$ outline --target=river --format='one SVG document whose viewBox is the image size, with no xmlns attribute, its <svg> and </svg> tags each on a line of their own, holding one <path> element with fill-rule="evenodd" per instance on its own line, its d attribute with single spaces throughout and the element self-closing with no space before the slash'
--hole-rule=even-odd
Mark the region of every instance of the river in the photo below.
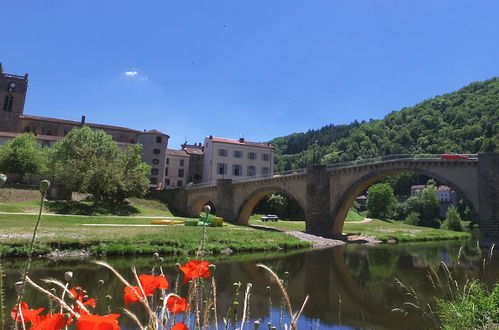
<svg viewBox="0 0 499 330">
<path fill-rule="evenodd" d="M 234 282 L 240 281 L 245 289 L 246 283 L 253 283 L 249 316 L 252 321 L 259 319 L 264 329 L 270 320 L 274 325 L 279 325 L 280 309 L 280 294 L 264 272 L 256 267 L 257 262 L 271 267 L 281 278 L 287 271 L 289 275 L 287 286 L 293 309 L 298 310 L 307 294 L 311 296 L 299 324 L 299 329 L 347 329 L 351 328 L 392 329 L 417 329 L 435 327 L 435 321 L 404 302 L 415 302 L 397 282 L 396 278 L 405 285 L 414 289 L 418 299 L 417 306 L 423 306 L 432 302 L 435 295 L 445 297 L 448 292 L 448 285 L 442 264 L 448 267 L 454 279 L 461 285 L 471 278 L 478 278 L 490 288 L 499 278 L 499 263 L 496 256 L 484 264 L 475 242 L 442 241 L 430 243 L 340 246 L 326 249 L 277 253 L 245 255 L 207 258 L 216 265 L 216 277 L 218 296 L 219 315 L 224 314 L 230 302 Z M 32 265 L 31 277 L 39 282 L 44 278 L 63 279 L 64 272 L 70 270 L 74 273 L 73 284 L 85 287 L 90 297 L 98 298 L 97 312 L 102 313 L 122 313 L 119 308 L 123 306 L 123 286 L 110 271 L 87 260 L 36 260 Z M 151 257 L 124 257 L 103 259 L 111 264 L 130 281 L 133 277 L 129 267 L 136 266 L 139 272 L 150 272 L 155 259 Z M 8 259 L 2 261 L 5 287 L 6 304 L 9 310 L 15 303 L 14 285 L 24 264 L 24 260 Z M 177 273 L 175 263 L 187 262 L 187 256 L 165 257 L 163 267 L 171 286 L 175 283 Z M 29 288 L 25 297 L 31 308 L 49 305 L 47 297 Z M 430 267 L 440 275 L 441 283 L 432 283 L 427 276 Z M 122 314 L 119 321 L 123 328 L 133 328 L 133 323 Z M 271 285 L 272 308 L 270 313 L 266 286 Z M 406 317 L 400 312 L 392 312 L 396 308 L 406 308 L 409 313 Z M 142 307 L 131 304 L 132 311 L 140 313 Z M 103 280 L 104 284 L 99 287 L 98 280 Z M 110 301 L 106 299 L 106 295 L 113 297 Z"/>
</svg>

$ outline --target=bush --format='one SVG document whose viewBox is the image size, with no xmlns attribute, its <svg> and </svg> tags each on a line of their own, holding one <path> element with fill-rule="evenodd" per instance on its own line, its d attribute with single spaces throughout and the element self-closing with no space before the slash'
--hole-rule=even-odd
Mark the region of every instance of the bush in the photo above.
<svg viewBox="0 0 499 330">
<path fill-rule="evenodd" d="M 421 221 L 420 214 L 421 213 L 415 212 L 411 212 L 407 217 L 405 220 L 405 223 L 409 225 L 418 226 L 419 226 Z"/>
<path fill-rule="evenodd" d="M 442 328 L 447 329 L 471 329 L 484 328 L 488 325 L 490 329 L 496 329 L 499 325 L 499 283 L 496 283 L 492 292 L 489 295 L 481 283 L 475 280 L 459 293 L 456 299 L 448 301 L 437 298 L 438 314 L 442 322 Z"/>
<path fill-rule="evenodd" d="M 446 219 L 443 224 L 444 228 L 455 231 L 463 231 L 463 229 L 461 223 L 461 218 L 459 213 L 455 207 L 449 207 L 448 212 L 447 210 L 447 215 Z"/>
<path fill-rule="evenodd" d="M 369 217 L 377 218 L 382 219 L 388 219 L 396 202 L 393 189 L 387 184 L 380 183 L 371 186 L 368 190 L 367 208 Z"/>
</svg>

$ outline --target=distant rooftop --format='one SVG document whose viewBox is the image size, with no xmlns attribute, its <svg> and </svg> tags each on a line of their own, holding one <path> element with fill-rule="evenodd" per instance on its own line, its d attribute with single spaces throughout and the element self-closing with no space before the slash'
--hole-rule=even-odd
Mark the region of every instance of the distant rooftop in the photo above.
<svg viewBox="0 0 499 330">
<path fill-rule="evenodd" d="M 207 137 L 212 140 L 214 142 L 230 144 L 245 146 L 257 147 L 269 149 L 274 149 L 274 147 L 269 143 L 253 142 L 245 141 L 244 137 L 239 139 L 240 140 L 235 140 L 223 138 L 219 138 L 211 136 Z"/>
<path fill-rule="evenodd" d="M 190 156 L 183 150 L 181 150 L 167 149 L 167 155 L 170 156 L 188 157 Z"/>
<path fill-rule="evenodd" d="M 27 115 L 21 115 L 20 118 L 40 121 L 44 121 L 62 124 L 77 126 L 81 126 L 83 122 L 77 121 L 68 120 L 53 118 L 46 117 Z M 140 131 L 128 128 L 117 126 L 99 124 L 89 123 L 84 123 L 84 125 L 94 128 L 101 129 L 106 129 L 126 131 L 135 133 L 139 133 Z"/>
<path fill-rule="evenodd" d="M 141 133 L 153 134 L 164 135 L 168 137 L 169 138 L 170 136 L 169 135 L 155 129 L 151 129 L 153 130 L 145 130 Z"/>
</svg>

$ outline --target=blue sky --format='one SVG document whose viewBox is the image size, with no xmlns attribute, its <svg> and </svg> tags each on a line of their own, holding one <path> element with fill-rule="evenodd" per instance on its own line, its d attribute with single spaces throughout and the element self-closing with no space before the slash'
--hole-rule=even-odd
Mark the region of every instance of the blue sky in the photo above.
<svg viewBox="0 0 499 330">
<path fill-rule="evenodd" d="M 471 82 L 499 76 L 499 1 L 438 0 L 404 1 L 399 0 L 233 1 L 165 1 L 58 0 L 42 1 L 17 0 L 2 3 L 2 39 L 0 45 L 0 60 L 8 73 L 31 75 L 25 112 L 29 114 L 77 120 L 86 114 L 88 122 L 111 124 L 139 129 L 158 129 L 172 136 L 168 147 L 177 148 L 187 138 L 188 142 L 201 142 L 206 135 L 261 141 L 330 124 L 381 118 L 389 112 L 459 88 Z"/>
</svg>

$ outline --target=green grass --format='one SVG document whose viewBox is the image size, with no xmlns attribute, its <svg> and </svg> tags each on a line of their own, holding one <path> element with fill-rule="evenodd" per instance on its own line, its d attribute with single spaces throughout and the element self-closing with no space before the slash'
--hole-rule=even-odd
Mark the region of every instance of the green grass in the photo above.
<svg viewBox="0 0 499 330">
<path fill-rule="evenodd" d="M 99 203 L 95 206 L 93 202 L 87 201 L 46 201 L 44 204 L 44 213 L 66 214 L 77 215 L 96 215 L 145 216 L 162 216 L 169 217 L 173 216 L 167 206 L 159 201 L 136 198 L 131 198 L 127 204 Z M 39 200 L 24 201 L 5 203 L 0 203 L 0 212 L 23 213 L 33 213 L 38 212 L 39 206 Z"/>
<path fill-rule="evenodd" d="M 121 255 L 148 254 L 155 252 L 166 254 L 194 253 L 197 249 L 201 239 L 202 227 L 190 227 L 181 225 L 146 227 L 99 227 L 83 226 L 82 223 L 93 224 L 107 224 L 111 223 L 132 224 L 150 224 L 150 220 L 146 219 L 126 217 L 108 218 L 96 216 L 64 216 L 44 215 L 41 222 L 37 236 L 35 250 L 35 254 L 44 254 L 56 249 L 63 250 L 86 250 L 94 254 Z M 221 228 L 206 228 L 206 249 L 215 254 L 219 253 L 226 249 L 230 249 L 235 252 L 246 252 L 272 250 L 304 248 L 310 245 L 284 233 L 265 231 L 242 226 L 231 225 Z M 3 243 L 0 247 L 0 254 L 11 256 L 22 256 L 26 255 L 27 246 L 37 217 L 33 215 L 12 215 L 0 214 L 0 239 Z"/>
<path fill-rule="evenodd" d="M 359 214 L 353 210 L 349 210 L 345 219 L 345 222 L 354 222 L 361 221 L 365 219 L 365 217 Z"/>
</svg>

